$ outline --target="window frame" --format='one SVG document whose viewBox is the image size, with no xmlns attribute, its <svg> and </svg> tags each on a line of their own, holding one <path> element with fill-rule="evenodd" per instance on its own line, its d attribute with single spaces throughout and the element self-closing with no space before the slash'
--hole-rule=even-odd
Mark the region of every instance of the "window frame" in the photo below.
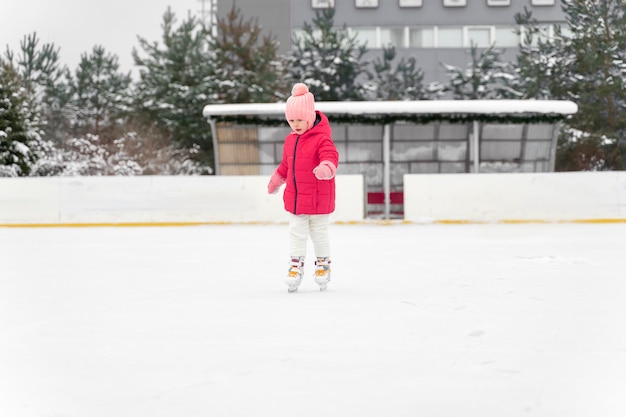
<svg viewBox="0 0 626 417">
<path fill-rule="evenodd" d="M 443 6 L 444 7 L 452 7 L 450 8 L 459 7 L 466 7 L 467 5 L 467 0 L 442 0 Z"/>
<path fill-rule="evenodd" d="M 365 8 L 370 9 L 379 7 L 379 1 L 377 0 L 355 0 L 355 8 Z M 366 2 L 370 3 L 372 4 L 366 4 Z"/>
<path fill-rule="evenodd" d="M 487 0 L 487 6 L 492 7 L 507 7 L 511 5 L 511 0 Z"/>
<path fill-rule="evenodd" d="M 422 7 L 423 0 L 399 0 L 398 4 L 400 8 L 418 8 Z"/>
<path fill-rule="evenodd" d="M 335 0 L 311 0 L 311 7 L 314 9 L 323 9 L 334 8 L 335 6 Z"/>
<path fill-rule="evenodd" d="M 495 38 L 495 26 L 491 25 L 467 25 L 463 27 L 463 47 L 471 47 L 470 37 L 469 35 L 472 30 L 487 30 L 489 33 L 489 40 L 488 45 L 477 45 L 478 48 L 488 48 L 494 44 Z"/>
</svg>

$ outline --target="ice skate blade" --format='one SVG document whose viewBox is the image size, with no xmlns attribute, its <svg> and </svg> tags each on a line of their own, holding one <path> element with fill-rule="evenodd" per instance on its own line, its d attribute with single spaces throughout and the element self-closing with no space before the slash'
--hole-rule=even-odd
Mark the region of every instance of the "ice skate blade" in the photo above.
<svg viewBox="0 0 626 417">
<path fill-rule="evenodd" d="M 296 279 L 289 277 L 284 281 L 287 286 L 288 290 L 289 293 L 296 292 L 301 284 L 302 278 L 303 277 L 295 278 Z"/>
<path fill-rule="evenodd" d="M 329 276 L 321 277 L 317 277 L 316 275 L 315 280 L 316 284 L 318 284 L 320 288 L 320 291 L 325 291 L 330 281 L 330 277 Z"/>
</svg>

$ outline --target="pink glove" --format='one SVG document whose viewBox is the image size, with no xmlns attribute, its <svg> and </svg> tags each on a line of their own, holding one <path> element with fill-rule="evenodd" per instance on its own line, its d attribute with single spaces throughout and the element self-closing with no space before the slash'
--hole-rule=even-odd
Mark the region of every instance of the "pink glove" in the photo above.
<svg viewBox="0 0 626 417">
<path fill-rule="evenodd" d="M 275 171 L 271 177 L 269 182 L 268 185 L 268 192 L 269 194 L 273 194 L 277 193 L 279 189 L 279 188 L 287 181 L 283 178 Z"/>
<path fill-rule="evenodd" d="M 328 161 L 323 161 L 315 168 L 314 168 L 313 172 L 317 179 L 322 180 L 328 180 L 332 179 L 335 175 L 336 170 L 336 166 L 332 162 Z"/>
</svg>

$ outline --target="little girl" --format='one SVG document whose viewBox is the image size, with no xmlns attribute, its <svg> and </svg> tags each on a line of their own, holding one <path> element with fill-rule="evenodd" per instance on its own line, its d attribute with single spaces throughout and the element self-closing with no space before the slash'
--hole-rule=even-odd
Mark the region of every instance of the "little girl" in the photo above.
<svg viewBox="0 0 626 417">
<path fill-rule="evenodd" d="M 293 86 L 291 97 L 287 100 L 285 114 L 288 123 L 292 131 L 285 139 L 281 163 L 272 175 L 268 185 L 268 192 L 274 195 L 285 182 L 286 185 L 283 196 L 285 210 L 289 212 L 289 244 L 290 266 L 285 281 L 289 292 L 296 292 L 302 280 L 307 242 L 309 235 L 313 243 L 316 257 L 315 282 L 320 286 L 320 290 L 325 290 L 330 279 L 330 254 L 328 230 L 330 213 L 335 210 L 335 174 L 338 163 L 338 153 L 331 137 L 332 133 L 328 118 L 322 113 L 314 109 L 314 98 L 305 84 L 298 83 Z"/>
</svg>

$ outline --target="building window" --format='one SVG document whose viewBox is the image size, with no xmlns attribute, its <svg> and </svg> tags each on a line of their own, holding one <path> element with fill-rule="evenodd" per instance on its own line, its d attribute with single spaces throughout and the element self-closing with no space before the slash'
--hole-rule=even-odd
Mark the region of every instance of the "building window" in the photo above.
<svg viewBox="0 0 626 417">
<path fill-rule="evenodd" d="M 491 46 L 493 42 L 492 39 L 492 27 L 485 27 L 473 26 L 471 27 L 465 27 L 465 37 L 466 41 L 464 42 L 465 46 L 474 46 L 486 48 Z"/>
<path fill-rule="evenodd" d="M 531 5 L 536 6 L 553 6 L 555 3 L 555 1 L 553 0 L 531 0 Z"/>
<path fill-rule="evenodd" d="M 380 28 L 380 44 L 381 48 L 384 47 L 393 46 L 396 48 L 405 48 L 404 35 L 404 28 Z"/>
<path fill-rule="evenodd" d="M 360 44 L 365 44 L 369 48 L 379 48 L 378 35 L 378 31 L 376 27 L 361 27 L 357 28 L 350 28 L 350 35 L 354 34 L 357 42 Z"/>
<path fill-rule="evenodd" d="M 378 0 L 355 0 L 355 7 L 358 8 L 377 8 L 378 6 Z"/>
<path fill-rule="evenodd" d="M 327 8 L 334 8 L 335 6 L 335 0 L 311 0 L 311 2 L 312 8 L 316 9 Z"/>
<path fill-rule="evenodd" d="M 434 29 L 430 27 L 428 28 L 409 28 L 409 48 L 430 48 L 434 47 Z"/>
<path fill-rule="evenodd" d="M 524 38 L 524 28 L 513 25 L 497 26 L 488 26 L 468 25 L 466 26 L 434 26 L 412 27 L 380 27 L 376 26 L 347 28 L 347 37 L 354 37 L 358 43 L 366 45 L 367 48 L 378 49 L 392 46 L 396 48 L 465 48 L 473 46 L 480 48 L 487 48 L 494 46 L 502 48 L 511 47 L 518 47 Z M 554 29 L 552 25 L 545 24 L 538 27 L 539 33 L 530 41 L 535 46 L 538 39 L 547 40 L 554 38 Z M 294 40 L 304 34 L 304 30 L 294 30 Z M 321 38 L 321 30 L 313 33 L 315 39 Z"/>
<path fill-rule="evenodd" d="M 550 25 L 537 25 L 538 32 L 532 37 L 530 45 L 537 46 L 539 41 L 540 40 L 544 42 L 549 41 L 553 39 L 554 33 L 553 27 Z M 526 40 L 526 36 L 524 34 L 526 28 L 522 27 L 522 39 L 524 44 L 527 44 Z"/>
<path fill-rule="evenodd" d="M 495 42 L 498 47 L 518 47 L 520 43 L 520 37 L 516 30 L 518 28 L 511 26 L 501 26 L 495 28 Z"/>
<path fill-rule="evenodd" d="M 399 0 L 399 7 L 422 7 L 422 0 Z"/>
<path fill-rule="evenodd" d="M 510 0 L 487 0 L 487 5 L 490 6 L 510 6 Z"/>
<path fill-rule="evenodd" d="M 436 43 L 435 47 L 450 48 L 458 48 L 463 47 L 463 27 L 453 27 L 449 26 L 447 27 L 438 27 L 436 30 L 437 35 L 436 38 Z"/>
<path fill-rule="evenodd" d="M 444 7 L 462 7 L 466 6 L 467 1 L 465 0 L 443 0 L 443 3 Z"/>
</svg>

